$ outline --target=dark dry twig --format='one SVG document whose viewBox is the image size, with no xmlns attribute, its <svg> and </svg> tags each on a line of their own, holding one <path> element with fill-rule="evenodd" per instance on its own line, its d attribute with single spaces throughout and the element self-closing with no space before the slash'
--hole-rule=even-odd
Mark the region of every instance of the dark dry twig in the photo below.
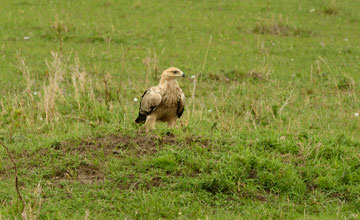
<svg viewBox="0 0 360 220">
<path fill-rule="evenodd" d="M 118 88 L 116 95 L 118 101 L 120 105 L 122 104 L 121 100 L 119 96 L 120 91 L 121 93 L 120 88 Z"/>
<path fill-rule="evenodd" d="M 18 184 L 18 176 L 17 167 L 14 159 L 13 156 L 10 151 L 8 147 L 1 141 L 0 142 L 0 143 L 6 150 L 12 163 L 13 163 L 15 174 L 15 186 L 17 194 L 19 199 L 22 203 L 23 205 L 23 209 L 25 208 L 25 202 L 22 196 L 21 195 Z M 23 210 L 21 211 L 23 212 Z"/>
<path fill-rule="evenodd" d="M 108 80 L 110 79 L 108 79 L 106 74 L 104 72 L 103 75 L 104 89 L 105 95 L 104 93 L 105 97 L 105 104 L 106 104 L 108 111 L 110 107 L 109 108 L 109 104 L 111 100 L 111 93 L 109 91 Z"/>
</svg>

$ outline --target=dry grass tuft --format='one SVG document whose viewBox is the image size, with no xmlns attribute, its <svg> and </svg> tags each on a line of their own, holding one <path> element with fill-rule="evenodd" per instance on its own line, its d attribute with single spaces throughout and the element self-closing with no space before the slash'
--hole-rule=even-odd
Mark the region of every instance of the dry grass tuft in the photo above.
<svg viewBox="0 0 360 220">
<path fill-rule="evenodd" d="M 85 92 L 85 87 L 87 83 L 87 74 L 80 66 L 80 62 L 78 57 L 75 57 L 75 63 L 71 68 L 71 76 L 75 94 L 74 93 L 75 97 L 78 107 L 79 111 L 81 107 L 80 102 L 80 98 Z"/>
<path fill-rule="evenodd" d="M 60 47 L 60 51 L 63 51 L 63 34 L 69 32 L 69 29 L 67 25 L 65 25 L 65 23 L 59 19 L 59 18 L 56 14 L 55 20 L 51 26 L 51 30 L 55 32 L 59 41 Z"/>
<path fill-rule="evenodd" d="M 72 100 L 76 102 L 79 112 L 81 109 L 81 103 L 85 100 L 90 100 L 90 102 L 96 103 L 93 85 L 96 85 L 86 71 L 81 65 L 79 58 L 75 56 L 74 61 L 70 62 L 70 56 L 63 56 L 62 53 L 52 52 L 50 61 L 45 60 L 48 71 L 46 73 L 46 79 L 42 87 L 43 92 L 38 92 L 33 89 L 41 85 L 37 85 L 26 63 L 24 58 L 18 54 L 17 59 L 17 67 L 20 71 L 26 83 L 26 85 L 23 93 L 18 95 L 10 101 L 12 103 L 14 112 L 18 118 L 21 117 L 24 122 L 31 124 L 39 119 L 41 120 L 45 119 L 45 123 L 58 122 L 60 117 L 59 110 L 66 103 L 72 103 Z M 110 90 L 106 84 L 105 89 L 105 101 L 108 106 L 111 97 Z M 3 100 L 0 100 L 0 112 L 2 115 L 6 114 L 5 104 Z M 106 83 L 110 80 L 110 76 L 107 74 L 105 78 Z"/>
<path fill-rule="evenodd" d="M 29 69 L 25 62 L 25 58 L 23 57 L 18 53 L 17 54 L 18 68 L 22 74 L 26 81 L 26 86 L 25 91 L 30 98 L 33 103 L 34 99 L 32 91 L 33 82 L 31 74 Z"/>
<path fill-rule="evenodd" d="M 39 218 L 41 208 L 44 201 L 43 200 L 41 196 L 42 190 L 41 184 L 39 183 L 36 187 L 33 193 L 33 195 L 34 201 L 32 202 L 27 203 L 21 215 L 23 220 L 35 220 Z"/>
<path fill-rule="evenodd" d="M 54 21 L 52 25 L 51 26 L 52 30 L 53 30 L 57 33 L 68 32 L 69 30 L 70 29 L 66 26 L 64 22 L 60 20 L 58 16 L 56 16 Z"/>
<path fill-rule="evenodd" d="M 158 71 L 158 64 L 157 55 L 155 51 L 152 55 L 150 48 L 148 52 L 149 53 L 147 57 L 145 57 L 142 61 L 145 66 L 146 66 L 147 70 L 146 75 L 147 73 L 146 78 L 145 86 L 147 89 L 149 82 L 149 78 L 151 77 L 155 80 L 159 80 Z"/>
<path fill-rule="evenodd" d="M 44 90 L 43 99 L 43 107 L 45 114 L 45 120 L 47 123 L 55 117 L 56 106 L 56 102 L 59 97 L 62 96 L 62 90 L 60 86 L 60 85 L 64 78 L 65 72 L 64 65 L 63 67 L 62 60 L 62 55 L 59 54 L 55 52 L 51 52 L 52 58 L 53 58 L 51 62 L 50 63 L 46 62 L 49 71 L 48 74 L 48 80 L 49 84 L 48 85 L 44 85 L 43 90 Z"/>
</svg>

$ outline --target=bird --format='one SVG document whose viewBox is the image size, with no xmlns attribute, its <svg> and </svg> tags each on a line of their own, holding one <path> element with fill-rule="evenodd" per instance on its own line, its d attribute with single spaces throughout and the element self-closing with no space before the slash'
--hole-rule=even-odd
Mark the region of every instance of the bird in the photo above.
<svg viewBox="0 0 360 220">
<path fill-rule="evenodd" d="M 142 95 L 140 103 L 139 114 L 135 121 L 137 123 L 145 123 L 145 132 L 149 132 L 155 128 L 156 121 L 167 122 L 169 128 L 174 128 L 176 125 L 176 120 L 181 117 L 184 111 L 185 101 L 185 96 L 176 79 L 181 77 L 185 78 L 185 74 L 178 68 L 174 67 L 170 67 L 163 71 L 161 75 L 159 84 L 146 90 Z"/>
</svg>

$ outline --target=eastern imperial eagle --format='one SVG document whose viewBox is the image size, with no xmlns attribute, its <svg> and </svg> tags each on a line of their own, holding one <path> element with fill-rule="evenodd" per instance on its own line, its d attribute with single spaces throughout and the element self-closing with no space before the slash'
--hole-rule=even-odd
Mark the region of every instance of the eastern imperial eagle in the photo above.
<svg viewBox="0 0 360 220">
<path fill-rule="evenodd" d="M 185 101 L 185 96 L 175 78 L 181 77 L 185 77 L 185 74 L 179 69 L 175 67 L 170 67 L 164 71 L 161 75 L 160 82 L 158 86 L 152 87 L 145 91 L 142 97 L 140 104 L 139 114 L 135 122 L 137 123 L 141 123 L 145 122 L 145 131 L 147 132 L 150 130 L 154 129 L 156 121 L 160 121 L 167 122 L 169 127 L 175 127 L 177 118 L 180 118 L 183 113 L 184 109 Z"/>
</svg>

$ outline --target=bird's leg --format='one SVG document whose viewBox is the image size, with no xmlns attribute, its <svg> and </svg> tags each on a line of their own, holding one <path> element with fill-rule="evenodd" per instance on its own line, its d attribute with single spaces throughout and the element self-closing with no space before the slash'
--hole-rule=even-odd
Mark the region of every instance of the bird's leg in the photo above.
<svg viewBox="0 0 360 220">
<path fill-rule="evenodd" d="M 147 116 L 145 124 L 145 132 L 149 132 L 149 131 L 154 129 L 155 125 L 156 119 L 154 116 L 148 115 L 150 116 Z"/>
<path fill-rule="evenodd" d="M 176 126 L 176 118 L 174 119 L 172 119 L 168 121 L 168 126 L 171 128 L 175 128 Z"/>
</svg>

